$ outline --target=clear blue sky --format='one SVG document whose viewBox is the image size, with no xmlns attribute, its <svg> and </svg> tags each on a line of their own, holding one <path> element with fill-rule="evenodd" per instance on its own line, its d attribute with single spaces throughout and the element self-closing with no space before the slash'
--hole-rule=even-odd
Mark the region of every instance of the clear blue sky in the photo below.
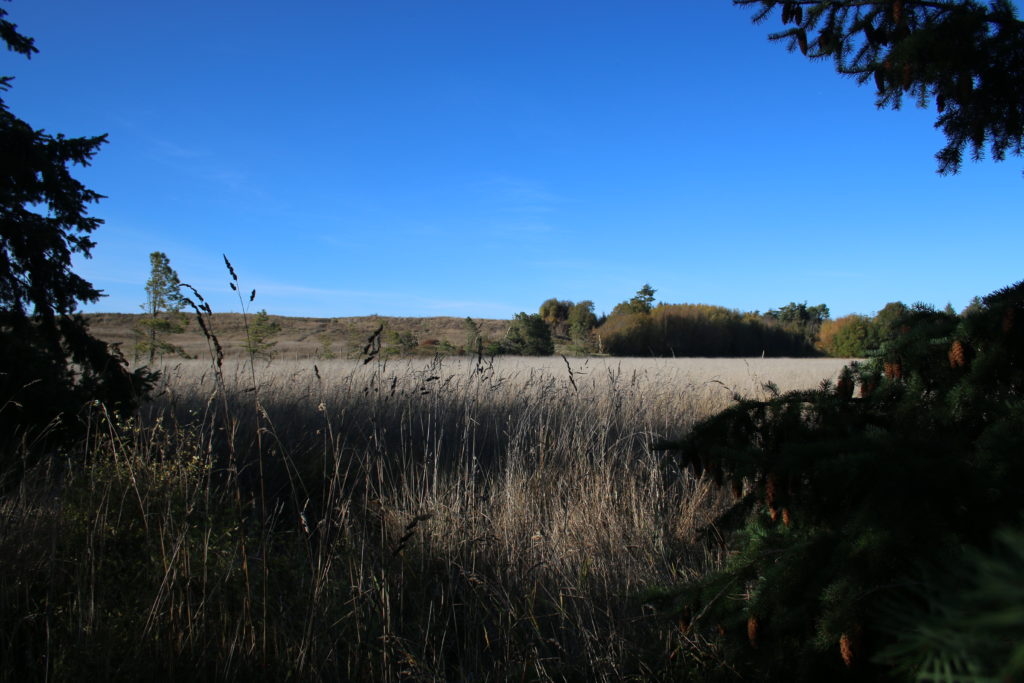
<svg viewBox="0 0 1024 683">
<path fill-rule="evenodd" d="M 932 127 L 934 110 L 877 111 L 872 88 L 835 75 L 830 62 L 813 63 L 765 39 L 771 25 L 752 26 L 749 13 L 725 0 L 482 0 L 264 1 L 15 0 L 2 6 L 41 51 L 31 61 L 4 51 L 0 71 L 17 77 L 5 98 L 12 111 L 36 127 L 72 135 L 109 134 L 110 141 L 78 178 L 108 197 L 91 211 L 107 223 L 97 231 L 94 258 L 76 262 L 76 269 L 108 295 L 90 311 L 136 312 L 143 301 L 151 251 L 165 251 L 182 280 L 196 285 L 219 311 L 238 311 L 220 255 L 231 258 L 246 290 L 258 290 L 254 308 L 285 315 L 330 316 L 366 315 L 509 317 L 519 310 L 535 311 L 546 297 L 593 300 L 601 313 L 650 282 L 659 301 L 705 303 L 761 311 L 795 301 L 829 304 L 834 317 L 852 312 L 871 313 L 894 299 L 956 306 L 1024 277 L 1024 159 L 966 164 L 960 176 L 939 177 L 933 156 L 944 140 Z"/>
</svg>

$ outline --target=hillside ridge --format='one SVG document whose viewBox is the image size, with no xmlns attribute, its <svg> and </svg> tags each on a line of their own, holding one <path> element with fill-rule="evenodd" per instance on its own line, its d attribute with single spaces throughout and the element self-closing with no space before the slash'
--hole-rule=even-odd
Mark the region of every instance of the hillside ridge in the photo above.
<svg viewBox="0 0 1024 683">
<path fill-rule="evenodd" d="M 280 358 L 308 358 L 334 355 L 339 358 L 358 357 L 371 334 L 383 324 L 382 341 L 410 335 L 423 352 L 429 353 L 432 347 L 460 349 L 466 345 L 469 332 L 465 318 L 445 316 L 427 317 L 402 317 L 373 315 L 344 317 L 300 317 L 269 315 L 270 320 L 279 324 L 282 330 L 270 340 L 276 342 L 275 355 Z M 105 342 L 118 345 L 125 357 L 132 359 L 137 338 L 136 329 L 145 314 L 117 313 L 85 313 L 92 334 Z M 246 335 L 242 313 L 215 313 L 210 318 L 210 327 L 228 356 L 243 354 Z M 183 349 L 186 354 L 194 357 L 209 353 L 208 344 L 194 316 L 190 313 L 188 325 L 183 333 L 167 336 L 167 341 Z M 510 323 L 506 320 L 472 318 L 486 340 L 503 339 Z M 255 314 L 249 312 L 248 319 L 250 325 Z"/>
</svg>

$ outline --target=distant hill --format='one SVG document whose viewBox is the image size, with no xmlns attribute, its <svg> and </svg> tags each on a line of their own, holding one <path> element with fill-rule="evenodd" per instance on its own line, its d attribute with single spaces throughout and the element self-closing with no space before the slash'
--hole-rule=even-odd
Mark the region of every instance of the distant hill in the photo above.
<svg viewBox="0 0 1024 683">
<path fill-rule="evenodd" d="M 399 335 L 415 339 L 416 353 L 431 354 L 440 349 L 461 349 L 467 342 L 468 332 L 464 317 L 430 317 L 426 318 L 371 316 L 328 318 L 289 317 L 271 315 L 270 319 L 281 325 L 281 332 L 274 337 L 276 357 L 292 359 L 313 358 L 324 355 L 326 344 L 337 358 L 358 357 L 371 334 L 383 323 L 382 340 L 386 346 Z M 96 313 L 86 315 L 93 335 L 106 342 L 118 344 L 127 359 L 132 360 L 135 341 L 134 329 L 143 314 Z M 213 314 L 211 327 L 229 357 L 244 354 L 245 333 L 242 315 L 237 313 Z M 189 324 L 184 333 L 168 336 L 168 341 L 184 349 L 188 355 L 201 357 L 209 353 L 207 342 L 193 315 L 189 315 Z M 474 319 L 486 340 L 502 339 L 509 328 L 509 320 Z"/>
</svg>

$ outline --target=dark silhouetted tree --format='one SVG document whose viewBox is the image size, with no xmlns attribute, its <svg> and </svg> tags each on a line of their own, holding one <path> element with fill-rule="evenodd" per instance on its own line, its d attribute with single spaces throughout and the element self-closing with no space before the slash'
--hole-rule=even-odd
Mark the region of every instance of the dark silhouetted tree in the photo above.
<svg viewBox="0 0 1024 683">
<path fill-rule="evenodd" d="M 933 100 L 937 111 L 935 126 L 943 131 L 947 143 L 936 155 L 940 174 L 954 174 L 960 170 L 965 149 L 978 161 L 988 148 L 995 160 L 1003 160 L 1008 152 L 1020 156 L 1024 142 L 1024 24 L 1016 16 L 1014 4 L 1008 0 L 995 0 L 985 3 L 972 0 L 887 0 L 879 2 L 860 0 L 734 0 L 734 4 L 756 6 L 755 22 L 763 21 L 777 8 L 787 29 L 770 34 L 769 39 L 784 41 L 790 50 L 798 50 L 811 59 L 832 59 L 839 73 L 854 76 L 859 83 L 873 82 L 877 89 L 877 107 L 899 109 L 905 96 L 923 107 Z"/>
<path fill-rule="evenodd" d="M 129 373 L 121 355 L 90 335 L 86 320 L 77 312 L 79 304 L 97 302 L 102 293 L 71 270 L 73 254 L 88 257 L 94 244 L 90 236 L 103 221 L 87 214 L 87 205 L 102 198 L 72 177 L 69 165 L 87 166 L 107 136 L 75 138 L 46 134 L 14 115 L 0 98 L 0 364 L 0 432 L 11 446 L 18 433 L 42 428 L 56 418 L 67 429 L 75 412 L 88 401 L 101 401 L 114 408 L 129 408 L 148 383 L 149 376 L 143 372 Z M 37 51 L 31 39 L 21 35 L 0 8 L 0 36 L 10 49 L 27 57 Z M 0 93 L 11 87 L 11 77 L 1 77 Z"/>
</svg>

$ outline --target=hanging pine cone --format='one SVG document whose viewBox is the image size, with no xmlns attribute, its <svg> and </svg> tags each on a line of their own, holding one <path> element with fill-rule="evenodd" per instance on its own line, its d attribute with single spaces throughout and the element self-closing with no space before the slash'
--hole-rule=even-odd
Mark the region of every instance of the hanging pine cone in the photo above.
<svg viewBox="0 0 1024 683">
<path fill-rule="evenodd" d="M 792 516 L 788 508 L 789 507 L 783 507 L 781 511 L 781 515 L 784 526 L 789 527 L 792 523 Z"/>
<path fill-rule="evenodd" d="M 842 634 L 840 640 L 840 653 L 844 663 L 849 669 L 854 666 L 861 660 L 862 640 L 862 630 L 859 625 L 855 625 L 852 629 Z"/>
<path fill-rule="evenodd" d="M 755 649 L 757 649 L 759 644 L 759 636 L 760 626 L 758 618 L 752 615 L 748 618 L 747 627 L 747 636 L 751 646 Z"/>
<path fill-rule="evenodd" d="M 964 367 L 967 361 L 965 348 L 963 344 L 960 340 L 955 340 L 949 349 L 948 356 L 950 367 L 954 369 Z"/>
</svg>

